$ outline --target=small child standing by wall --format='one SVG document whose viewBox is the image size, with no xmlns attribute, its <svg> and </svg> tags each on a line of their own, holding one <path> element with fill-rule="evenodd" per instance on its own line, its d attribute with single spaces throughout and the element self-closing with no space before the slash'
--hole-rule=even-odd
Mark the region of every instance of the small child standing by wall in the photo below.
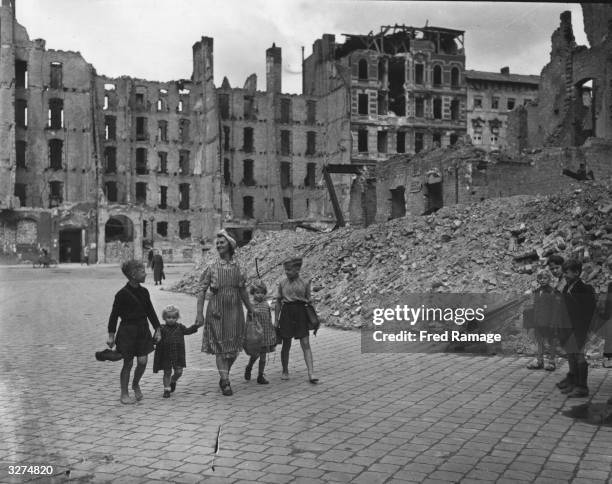
<svg viewBox="0 0 612 484">
<path fill-rule="evenodd" d="M 121 396 L 120 401 L 124 404 L 132 404 L 143 398 L 139 385 L 140 380 L 145 371 L 147 363 L 147 355 L 154 350 L 154 340 L 148 328 L 147 318 L 155 329 L 155 342 L 161 339 L 160 324 L 152 304 L 148 290 L 141 286 L 146 277 L 145 267 L 140 261 L 130 260 L 122 264 L 121 270 L 128 279 L 128 283 L 116 293 L 108 325 L 108 334 L 107 345 L 111 348 L 116 344 L 117 350 L 123 357 L 124 362 L 120 375 Z M 134 357 L 138 358 L 132 385 L 135 400 L 129 395 L 128 386 Z M 121 320 L 119 330 L 115 333 L 119 317 Z"/>
<path fill-rule="evenodd" d="M 259 358 L 259 364 L 257 382 L 259 384 L 268 384 L 269 382 L 264 375 L 264 371 L 266 363 L 266 353 L 274 352 L 276 344 L 276 335 L 274 327 L 272 323 L 270 306 L 265 299 L 267 292 L 267 288 L 263 282 L 259 282 L 250 287 L 250 294 L 254 297 L 253 312 L 253 317 L 261 326 L 263 330 L 263 345 L 260 354 L 256 356 L 251 356 L 245 370 L 245 380 L 250 380 L 252 369 L 256 360 Z"/>
<path fill-rule="evenodd" d="M 309 341 L 309 319 L 305 305 L 310 303 L 311 296 L 310 281 L 305 281 L 299 277 L 302 264 L 302 258 L 294 257 L 285 261 L 284 266 L 286 277 L 279 284 L 277 290 L 275 311 L 278 319 L 276 323 L 279 328 L 279 332 L 283 341 L 281 353 L 282 373 L 281 379 L 285 380 L 289 379 L 288 363 L 292 339 L 299 339 L 303 351 L 308 373 L 309 382 L 315 384 L 320 381 L 314 375 L 313 357 Z"/>
<path fill-rule="evenodd" d="M 182 375 L 186 365 L 184 336 L 196 333 L 199 327 L 197 323 L 188 328 L 177 322 L 180 317 L 179 309 L 175 306 L 169 305 L 162 311 L 162 318 L 166 324 L 161 326 L 161 341 L 157 346 L 155 352 L 153 373 L 163 370 L 164 374 L 163 378 L 164 388 L 163 398 L 169 398 L 171 393 L 175 391 L 177 381 Z"/>
</svg>

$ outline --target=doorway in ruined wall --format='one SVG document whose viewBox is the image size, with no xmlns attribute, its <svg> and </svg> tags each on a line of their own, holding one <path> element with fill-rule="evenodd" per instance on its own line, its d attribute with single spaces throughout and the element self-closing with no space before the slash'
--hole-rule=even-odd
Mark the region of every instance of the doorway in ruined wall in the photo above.
<svg viewBox="0 0 612 484">
<path fill-rule="evenodd" d="M 134 227 L 131 219 L 123 215 L 114 215 L 109 218 L 105 225 L 105 262 L 120 262 L 134 258 Z"/>
<path fill-rule="evenodd" d="M 391 194 L 391 214 L 389 219 L 393 219 L 402 217 L 406 215 L 405 186 L 401 186 L 390 190 Z"/>
<path fill-rule="evenodd" d="M 70 228 L 68 229 L 63 229 L 59 231 L 59 263 L 81 262 L 82 245 L 82 228 Z"/>
<path fill-rule="evenodd" d="M 441 176 L 437 173 L 428 173 L 426 179 L 424 186 L 425 206 L 424 214 L 430 214 L 438 210 L 443 207 L 443 189 Z"/>
<path fill-rule="evenodd" d="M 596 90 L 597 89 L 596 80 L 592 78 L 585 78 L 574 85 L 574 98 L 575 102 L 574 109 L 574 138 L 576 146 L 582 146 L 588 138 L 596 136 L 596 116 L 595 112 Z"/>
<path fill-rule="evenodd" d="M 376 179 L 366 179 L 365 184 L 363 195 L 363 202 L 364 224 L 366 227 L 370 225 L 375 222 L 376 218 L 377 205 L 376 188 Z"/>
</svg>

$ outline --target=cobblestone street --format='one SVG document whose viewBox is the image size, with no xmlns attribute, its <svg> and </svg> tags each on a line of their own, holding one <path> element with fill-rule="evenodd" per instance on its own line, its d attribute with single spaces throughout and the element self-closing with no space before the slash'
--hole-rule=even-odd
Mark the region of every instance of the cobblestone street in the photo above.
<svg viewBox="0 0 612 484">
<path fill-rule="evenodd" d="M 96 362 L 94 352 L 105 348 L 107 320 L 115 292 L 125 283 L 118 267 L 87 267 L 74 264 L 51 269 L 33 269 L 27 266 L 1 268 L 0 383 L 0 482 L 205 482 L 215 483 L 262 482 L 277 483 L 342 482 L 366 483 L 447 482 L 606 483 L 612 478 L 612 429 L 570 419 L 561 412 L 586 400 L 568 401 L 554 386 L 566 371 L 566 365 L 554 373 L 526 371 L 524 358 L 483 357 L 436 354 L 360 354 L 360 334 L 323 328 L 311 342 L 320 385 L 309 385 L 299 343 L 292 349 L 289 381 L 280 381 L 280 354 L 271 357 L 266 373 L 271 385 L 243 381 L 246 357 L 242 353 L 232 371 L 233 398 L 221 396 L 213 357 L 200 353 L 201 333 L 187 337 L 187 368 L 171 399 L 162 399 L 162 374 L 152 374 L 152 357 L 143 380 L 144 401 L 128 407 L 119 403 L 119 363 Z M 194 323 L 196 298 L 164 291 L 154 286 L 149 272 L 146 283 L 159 316 L 164 305 L 172 303 L 180 307 L 184 325 Z M 597 367 L 588 375 L 594 402 L 602 402 L 612 395 L 612 378 L 607 370 Z M 9 476 L 9 465 L 52 465 L 55 476 Z M 179 278 L 188 267 L 170 267 L 165 287 Z M 219 452 L 213 464 L 214 445 L 220 427 Z"/>
</svg>

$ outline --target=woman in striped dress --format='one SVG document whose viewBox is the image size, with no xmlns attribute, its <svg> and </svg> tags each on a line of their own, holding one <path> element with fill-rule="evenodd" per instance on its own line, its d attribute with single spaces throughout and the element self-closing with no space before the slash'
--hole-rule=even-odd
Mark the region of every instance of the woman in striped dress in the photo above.
<svg viewBox="0 0 612 484">
<path fill-rule="evenodd" d="M 243 346 L 245 337 L 245 322 L 243 304 L 247 307 L 249 314 L 254 313 L 245 286 L 245 276 L 239 265 L 232 259 L 237 245 L 235 241 L 224 229 L 217 234 L 216 247 L 220 257 L 219 261 L 206 268 L 200 279 L 201 289 L 198 295 L 196 322 L 200 326 L 204 325 L 202 351 L 216 356 L 216 362 L 220 377 L 219 384 L 224 395 L 228 396 L 233 394 L 229 380 L 229 372 Z M 209 288 L 212 293 L 208 304 L 205 319 L 203 313 L 205 294 Z"/>
</svg>

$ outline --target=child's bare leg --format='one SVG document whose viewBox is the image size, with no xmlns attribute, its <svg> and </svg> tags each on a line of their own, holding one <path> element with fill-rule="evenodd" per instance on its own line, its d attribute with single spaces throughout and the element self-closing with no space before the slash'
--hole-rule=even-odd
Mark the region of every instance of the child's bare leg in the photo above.
<svg viewBox="0 0 612 484">
<path fill-rule="evenodd" d="M 172 370 L 170 369 L 166 369 L 165 368 L 163 377 L 164 391 L 169 391 L 170 389 L 171 380 L 172 376 Z"/>
<path fill-rule="evenodd" d="M 291 338 L 283 338 L 281 353 L 281 360 L 283 376 L 283 379 L 287 379 L 289 374 L 288 370 L 289 356 L 290 351 L 292 342 Z"/>
<path fill-rule="evenodd" d="M 130 375 L 133 364 L 133 358 L 124 358 L 123 365 L 120 375 L 121 399 L 122 403 L 133 403 L 130 398 L 128 390 Z"/>
<path fill-rule="evenodd" d="M 219 354 L 217 355 L 216 356 L 216 364 L 221 380 L 227 380 L 228 378 L 228 370 L 225 356 L 220 354 Z"/>
<path fill-rule="evenodd" d="M 176 384 L 177 380 L 181 377 L 183 372 L 183 368 L 181 367 L 175 367 L 174 369 L 174 373 L 172 376 L 170 383 L 170 392 L 174 392 L 176 388 Z"/>
<path fill-rule="evenodd" d="M 302 348 L 304 355 L 305 362 L 307 367 L 309 379 L 312 383 L 316 383 L 318 380 L 314 375 L 314 369 L 313 358 L 311 349 L 309 341 L 309 336 L 300 339 L 301 348 Z"/>
<path fill-rule="evenodd" d="M 266 354 L 262 352 L 259 356 L 259 371 L 257 381 L 258 384 L 269 384 L 268 380 L 264 377 L 264 372 L 266 361 Z"/>
<path fill-rule="evenodd" d="M 134 375 L 132 383 L 132 387 L 134 391 L 137 400 L 142 400 L 143 396 L 139 386 L 139 383 L 146 369 L 147 361 L 148 357 L 146 356 L 141 356 L 137 357 L 137 363 L 136 367 L 134 371 Z"/>
<path fill-rule="evenodd" d="M 245 372 L 244 377 L 247 381 L 251 379 L 251 374 L 253 366 L 255 362 L 259 357 L 259 355 L 254 355 L 256 356 L 251 356 L 247 365 L 245 369 Z"/>
</svg>

